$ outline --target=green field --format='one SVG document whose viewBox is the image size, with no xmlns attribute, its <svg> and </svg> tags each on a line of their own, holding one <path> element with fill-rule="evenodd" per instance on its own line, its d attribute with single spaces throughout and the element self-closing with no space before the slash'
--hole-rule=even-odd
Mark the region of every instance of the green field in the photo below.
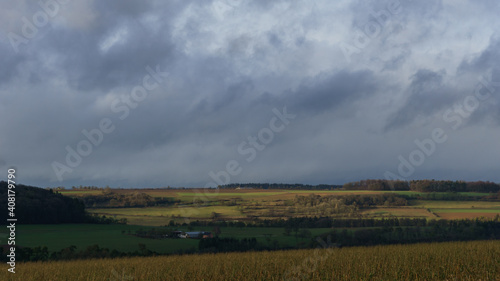
<svg viewBox="0 0 500 281">
<path fill-rule="evenodd" d="M 222 199 L 241 198 L 247 200 L 261 200 L 267 198 L 281 198 L 283 199 L 292 198 L 296 195 L 306 196 L 310 194 L 329 195 L 367 194 L 378 194 L 391 193 L 403 195 L 429 195 L 430 193 L 411 191 L 383 191 L 361 190 L 292 190 L 270 189 L 266 190 L 246 189 L 236 190 L 232 189 L 221 189 L 217 190 L 211 189 L 206 190 L 200 189 L 183 189 L 179 190 L 173 189 L 114 189 L 111 191 L 123 194 L 138 192 L 145 193 L 153 197 L 169 197 L 178 199 L 184 202 L 188 202 L 196 199 L 200 199 L 204 201 L 208 201 Z M 99 195 L 104 192 L 101 190 L 63 190 L 58 192 L 65 195 L 72 196 Z M 487 196 L 492 194 L 487 193 L 467 192 L 459 192 L 455 194 L 464 196 L 473 197 Z M 450 195 L 455 195 L 452 193 L 435 193 L 443 196 Z"/>
<path fill-rule="evenodd" d="M 372 208 L 374 209 L 369 209 L 362 212 L 366 216 L 375 218 L 386 217 L 395 217 L 416 218 L 425 218 L 429 219 L 437 217 L 426 209 L 422 208 Z"/>
<path fill-rule="evenodd" d="M 172 239 L 159 240 L 142 238 L 127 234 L 129 230 L 133 233 L 139 229 L 147 229 L 146 227 L 123 225 L 106 225 L 84 224 L 66 224 L 62 225 L 19 225 L 17 229 L 17 237 L 16 241 L 19 246 L 33 247 L 40 246 L 47 246 L 50 251 L 57 251 L 72 245 L 77 246 L 77 250 L 82 250 L 92 245 L 97 244 L 101 247 L 127 252 L 138 250 L 138 243 L 145 244 L 147 248 L 163 253 L 171 253 L 177 250 L 193 247 L 197 248 L 197 241 L 189 239 L 182 239 L 170 240 Z"/>
<path fill-rule="evenodd" d="M 141 229 L 146 230 L 153 227 L 136 226 L 132 225 L 107 225 L 85 224 L 62 224 L 58 225 L 19 225 L 16 229 L 16 242 L 18 246 L 30 247 L 47 246 L 50 251 L 58 251 L 72 245 L 76 245 L 78 250 L 82 250 L 92 245 L 97 244 L 101 247 L 124 252 L 131 252 L 139 249 L 138 244 L 140 243 L 145 244 L 147 248 L 160 253 L 171 253 L 182 249 L 197 248 L 199 240 L 193 239 L 157 239 L 143 238 L 132 235 L 135 231 Z M 281 246 L 294 246 L 298 243 L 303 242 L 308 242 L 311 238 L 296 238 L 293 234 L 290 236 L 285 236 L 283 228 L 274 228 L 252 227 L 239 228 L 235 227 L 220 227 L 221 233 L 220 238 L 229 237 L 241 239 L 255 237 L 261 243 L 267 244 L 276 239 Z M 309 230 L 314 237 L 332 231 L 328 228 L 316 228 Z M 212 231 L 212 227 L 192 227 L 193 231 L 199 230 Z M 175 229 L 186 231 L 190 230 L 186 227 L 176 227 Z M 7 232 L 2 229 L 2 234 Z"/>
<path fill-rule="evenodd" d="M 426 200 L 412 200 L 410 202 L 412 206 L 432 209 L 437 208 L 453 208 L 472 209 L 476 208 L 487 209 L 496 209 L 500 211 L 500 202 L 482 201 L 458 201 Z"/>
<path fill-rule="evenodd" d="M 134 208 L 114 208 L 92 209 L 90 212 L 102 214 L 109 214 L 125 216 L 148 216 L 165 217 L 165 224 L 167 224 L 170 216 L 181 216 L 203 218 L 210 218 L 211 214 L 215 212 L 223 216 L 237 217 L 242 215 L 237 206 L 202 206 L 200 207 L 156 207 Z"/>
<path fill-rule="evenodd" d="M 202 200 L 204 203 L 224 199 L 239 198 L 248 201 L 256 200 L 259 201 L 263 200 L 290 199 L 298 195 L 301 196 L 306 196 L 310 194 L 316 194 L 324 196 L 333 195 L 350 195 L 383 194 L 388 193 L 411 196 L 414 195 L 429 195 L 429 193 L 412 191 L 385 191 L 351 190 L 277 190 L 255 191 L 242 191 L 238 192 L 225 190 L 221 191 L 210 191 L 194 190 L 189 192 L 175 192 L 174 197 L 184 202 L 191 202 L 196 199 Z M 461 196 L 474 197 L 487 196 L 491 194 L 485 193 L 461 192 L 463 193 L 456 193 Z M 454 196 L 454 194 L 446 193 L 441 193 L 440 196 Z M 159 197 L 161 193 L 153 193 L 150 195 Z M 168 195 L 172 195 L 170 192 Z"/>
<path fill-rule="evenodd" d="M 431 200 L 411 200 L 410 203 L 412 207 L 421 208 L 429 211 L 439 218 L 450 219 L 485 217 L 493 218 L 497 215 L 500 215 L 500 202 L 496 201 L 453 201 Z"/>
<path fill-rule="evenodd" d="M 438 213 L 446 212 L 451 213 L 485 213 L 500 214 L 500 210 L 498 209 L 479 209 L 461 208 L 463 209 L 457 208 L 436 208 L 431 210 Z"/>
<path fill-rule="evenodd" d="M 191 207 L 177 207 L 174 206 L 170 207 L 156 207 L 134 208 L 113 208 L 93 209 L 89 209 L 89 212 L 103 215 L 116 217 L 117 219 L 126 218 L 129 224 L 142 225 L 159 226 L 168 224 L 170 220 L 185 221 L 184 218 L 209 219 L 215 211 L 220 218 L 244 218 L 245 216 L 239 211 L 237 206 L 213 206 Z M 183 218 L 181 219 L 176 219 L 176 217 Z"/>
</svg>

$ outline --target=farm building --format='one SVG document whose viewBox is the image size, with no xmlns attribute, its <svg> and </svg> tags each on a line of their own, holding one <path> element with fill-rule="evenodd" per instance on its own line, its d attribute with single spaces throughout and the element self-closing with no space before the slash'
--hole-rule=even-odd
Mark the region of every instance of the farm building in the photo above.
<svg viewBox="0 0 500 281">
<path fill-rule="evenodd" d="M 180 238 L 185 238 L 200 239 L 213 238 L 213 236 L 211 232 L 199 231 L 195 232 L 186 232 L 179 235 Z"/>
</svg>

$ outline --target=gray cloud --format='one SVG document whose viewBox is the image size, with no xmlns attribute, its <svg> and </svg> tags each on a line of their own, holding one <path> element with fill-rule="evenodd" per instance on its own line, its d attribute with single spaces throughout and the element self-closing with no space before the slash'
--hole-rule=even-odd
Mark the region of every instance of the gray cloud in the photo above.
<svg viewBox="0 0 500 281">
<path fill-rule="evenodd" d="M 353 72 L 341 71 L 332 75 L 325 75 L 321 74 L 309 81 L 299 87 L 296 92 L 286 97 L 293 102 L 293 104 L 297 109 L 306 111 L 310 114 L 318 114 L 330 110 L 334 110 L 340 106 L 349 104 L 365 96 L 376 93 L 378 85 L 375 77 L 371 71 L 355 71 Z"/>
<path fill-rule="evenodd" d="M 471 59 L 463 60 L 459 67 L 458 72 L 461 73 L 474 73 L 490 83 L 489 87 L 493 88 L 492 97 L 483 102 L 479 108 L 473 112 L 469 120 L 469 124 L 474 124 L 485 123 L 500 125 L 500 105 L 498 101 L 498 95 L 500 91 L 500 69 L 498 63 L 500 60 L 500 38 L 497 32 L 490 39 L 489 46 L 483 51 L 478 54 L 473 55 Z"/>
<path fill-rule="evenodd" d="M 411 82 L 406 90 L 409 95 L 404 105 L 398 109 L 395 113 L 391 115 L 386 126 L 386 129 L 392 129 L 406 127 L 419 117 L 424 118 L 433 117 L 434 113 L 452 104 L 457 98 L 454 89 L 448 86 L 443 84 L 443 78 L 446 74 L 423 69 L 418 71 L 410 77 Z"/>
</svg>

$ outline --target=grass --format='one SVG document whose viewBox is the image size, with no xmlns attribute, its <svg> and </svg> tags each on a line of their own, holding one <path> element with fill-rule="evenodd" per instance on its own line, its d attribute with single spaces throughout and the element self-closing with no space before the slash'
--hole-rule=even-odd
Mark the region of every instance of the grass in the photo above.
<svg viewBox="0 0 500 281">
<path fill-rule="evenodd" d="M 481 208 L 485 208 L 496 209 L 500 210 L 500 202 L 480 201 L 457 201 L 425 200 L 411 200 L 410 202 L 411 206 L 417 207 L 428 208 L 460 208 L 464 209 Z"/>
<path fill-rule="evenodd" d="M 211 206 L 189 207 L 156 207 L 134 208 L 114 208 L 92 209 L 88 210 L 94 213 L 128 216 L 161 216 L 165 217 L 165 224 L 168 223 L 169 217 L 174 216 L 192 217 L 201 218 L 210 218 L 213 212 L 221 215 L 223 217 L 237 217 L 242 215 L 237 206 Z"/>
<path fill-rule="evenodd" d="M 492 193 L 488 193 L 474 192 L 458 192 L 458 194 L 468 196 L 478 196 L 476 197 L 487 196 L 492 195 Z"/>
<path fill-rule="evenodd" d="M 3 269 L 0 273 L 0 280 L 21 280 L 25 281 L 40 280 L 209 280 L 344 280 L 481 280 L 500 280 L 500 241 L 475 241 L 473 242 L 454 242 L 423 244 L 344 248 L 336 249 L 296 250 L 288 251 L 233 253 L 158 257 L 109 259 L 34 263 L 16 263 L 17 274 L 12 274 Z"/>
<path fill-rule="evenodd" d="M 284 196 L 292 198 L 296 195 L 307 195 L 311 194 L 330 195 L 366 194 L 375 194 L 392 193 L 404 195 L 426 195 L 431 193 L 411 191 L 381 191 L 359 190 L 293 190 L 271 189 L 266 190 L 246 189 L 237 190 L 231 189 L 210 190 L 194 189 L 185 189 L 181 190 L 171 189 L 114 189 L 111 191 L 123 194 L 138 192 L 142 192 L 154 197 L 174 197 L 182 201 L 191 201 L 195 198 L 200 198 L 208 200 L 218 198 L 223 199 L 227 199 L 235 197 L 240 197 L 248 200 L 255 199 L 261 199 L 265 197 L 280 196 Z M 99 190 L 66 190 L 64 191 L 58 191 L 62 194 L 73 196 L 95 195 L 103 192 Z M 488 193 L 466 192 L 459 192 L 460 195 L 475 197 L 476 196 L 484 196 L 491 195 Z M 448 194 L 446 193 L 438 193 L 441 194 Z"/>
<path fill-rule="evenodd" d="M 285 193 L 289 193 L 287 192 L 251 192 L 253 193 L 246 192 L 242 193 L 236 192 L 227 192 L 207 193 L 201 192 L 197 193 L 189 192 L 178 192 L 177 194 L 182 197 L 182 196 L 187 197 L 194 196 L 198 193 L 198 196 L 205 196 L 210 197 L 217 196 L 226 197 L 258 197 L 263 196 L 276 195 Z"/>
<path fill-rule="evenodd" d="M 178 250 L 198 246 L 198 242 L 194 240 L 183 239 L 173 240 L 158 240 L 142 238 L 127 234 L 129 230 L 133 233 L 139 229 L 146 229 L 146 227 L 127 225 L 106 225 L 84 224 L 65 224 L 61 225 L 18 225 L 16 230 L 17 232 L 16 241 L 17 245 L 26 247 L 47 246 L 50 251 L 58 251 L 69 246 L 73 245 L 77 246 L 78 250 L 82 250 L 92 245 L 97 244 L 101 247 L 127 252 L 138 250 L 138 243 L 145 244 L 147 248 L 163 253 L 172 253 Z"/>
<path fill-rule="evenodd" d="M 363 214 L 375 217 L 386 217 L 391 216 L 395 217 L 418 218 L 434 218 L 436 217 L 425 209 L 421 208 L 376 208 L 374 209 L 369 209 L 363 212 Z"/>
<path fill-rule="evenodd" d="M 198 240 L 186 239 L 153 239 L 137 237 L 133 235 L 129 235 L 129 231 L 133 234 L 137 230 L 141 229 L 146 230 L 152 228 L 143 226 L 131 225 L 107 225 L 85 224 L 62 224 L 58 225 L 18 225 L 16 229 L 16 245 L 28 247 L 47 246 L 50 251 L 58 251 L 72 245 L 76 245 L 78 250 L 82 250 L 92 245 L 97 244 L 101 247 L 118 250 L 124 252 L 131 252 L 139 249 L 138 244 L 140 243 L 145 244 L 147 248 L 161 253 L 173 253 L 178 250 L 194 247 L 198 248 Z M 300 238 L 296 239 L 293 234 L 285 237 L 283 228 L 269 227 L 271 228 L 255 227 L 247 227 L 243 228 L 231 227 L 220 227 L 221 232 L 220 237 L 231 237 L 239 239 L 255 237 L 260 242 L 266 244 L 271 243 L 266 239 L 276 240 L 283 246 L 294 246 L 300 242 L 307 242 L 311 238 Z M 328 228 L 309 229 L 313 236 L 317 236 L 332 231 Z M 213 231 L 213 227 L 193 227 L 193 230 Z M 188 227 L 177 227 L 175 228 L 184 231 L 188 231 Z M 3 229 L 2 233 L 7 233 Z"/>
<path fill-rule="evenodd" d="M 493 213 L 500 214 L 500 209 L 472 209 L 468 208 L 464 209 L 454 208 L 435 208 L 437 209 L 432 209 L 433 212 L 440 213 Z"/>
<path fill-rule="evenodd" d="M 128 223 L 134 225 L 157 226 L 166 225 L 172 220 L 179 222 L 188 222 L 188 220 L 194 220 L 199 219 L 203 220 L 210 219 L 213 213 L 217 213 L 220 218 L 244 218 L 245 216 L 239 211 L 237 206 L 211 206 L 189 207 L 182 206 L 182 207 L 171 206 L 169 207 L 155 207 L 133 208 L 114 208 L 88 209 L 89 212 L 108 216 L 116 217 L 117 219 L 126 218 Z"/>
<path fill-rule="evenodd" d="M 493 218 L 495 215 L 500 214 L 500 202 L 484 201 L 455 201 L 413 200 L 409 203 L 414 207 L 424 208 L 431 211 L 441 218 L 446 219 L 456 219 L 467 218 L 488 217 Z"/>
<path fill-rule="evenodd" d="M 163 226 L 167 224 L 171 220 L 161 216 L 142 216 L 120 215 L 113 215 L 116 219 L 120 219 L 124 218 L 127 219 L 127 224 L 131 225 L 146 226 Z M 184 219 L 174 219 L 175 221 L 180 222 L 184 222 Z"/>
<path fill-rule="evenodd" d="M 202 189 L 184 189 L 180 190 L 172 189 L 114 189 L 111 191 L 122 194 L 129 194 L 138 192 L 145 193 L 154 197 L 167 197 L 174 198 L 186 203 L 191 203 L 196 199 L 203 200 L 205 203 L 222 199 L 240 198 L 249 201 L 255 200 L 259 201 L 269 199 L 273 200 L 280 199 L 292 199 L 297 195 L 306 196 L 310 194 L 327 195 L 372 194 L 376 194 L 391 193 L 403 195 L 428 195 L 433 193 L 418 192 L 414 191 L 381 191 L 359 190 L 293 190 L 271 189 L 266 190 L 248 189 L 235 190 L 233 189 L 208 190 Z M 64 190 L 59 192 L 66 195 L 76 197 L 90 195 L 97 195 L 102 194 L 102 190 Z M 460 195 L 474 197 L 491 195 L 488 193 L 466 192 L 461 192 Z M 450 194 L 448 193 L 434 193 L 440 196 Z"/>
</svg>

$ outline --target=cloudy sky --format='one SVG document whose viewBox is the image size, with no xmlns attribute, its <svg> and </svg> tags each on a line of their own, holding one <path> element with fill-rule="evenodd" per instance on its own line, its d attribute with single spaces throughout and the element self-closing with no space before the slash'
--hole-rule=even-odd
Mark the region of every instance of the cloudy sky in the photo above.
<svg viewBox="0 0 500 281">
<path fill-rule="evenodd" d="M 369 178 L 480 180 L 500 181 L 500 70 L 500 1 L 322 1 L 264 1 L 230 0 L 198 1 L 138 1 L 42 0 L 43 7 L 36 1 L 1 1 L 0 19 L 0 168 L 5 179 L 8 168 L 16 168 L 19 182 L 38 186 L 107 185 L 114 187 L 203 187 L 229 182 L 272 182 L 318 184 L 337 184 Z"/>
</svg>

